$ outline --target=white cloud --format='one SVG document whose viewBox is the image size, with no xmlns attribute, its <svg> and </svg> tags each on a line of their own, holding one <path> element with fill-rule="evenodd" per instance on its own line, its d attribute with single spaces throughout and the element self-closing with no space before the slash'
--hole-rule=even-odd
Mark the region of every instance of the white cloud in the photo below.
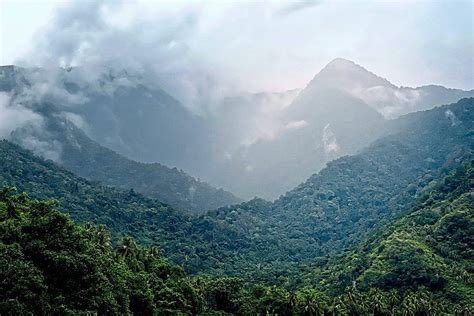
<svg viewBox="0 0 474 316">
<path fill-rule="evenodd" d="M 284 129 L 287 130 L 294 130 L 302 128 L 308 125 L 308 122 L 304 120 L 300 120 L 298 121 L 291 121 L 286 125 L 285 125 Z"/>
<path fill-rule="evenodd" d="M 412 88 L 403 88 L 384 86 L 372 86 L 374 87 L 350 89 L 346 90 L 354 96 L 362 100 L 370 106 L 382 114 L 385 118 L 392 119 L 415 110 L 414 108 L 417 104 L 422 96 L 423 91 Z"/>
<path fill-rule="evenodd" d="M 323 133 L 322 140 L 324 148 L 324 150 L 326 154 L 337 153 L 339 150 L 339 146 L 335 135 L 330 128 L 330 124 L 327 124 L 323 129 Z"/>
<path fill-rule="evenodd" d="M 12 131 L 24 127 L 28 125 L 37 125 L 41 124 L 42 120 L 40 116 L 29 109 L 20 104 L 11 102 L 12 99 L 10 95 L 4 92 L 0 92 L 0 138 L 4 138 L 8 139 Z"/>
<path fill-rule="evenodd" d="M 62 146 L 60 142 L 55 140 L 42 140 L 32 135 L 26 135 L 20 139 L 16 140 L 18 142 L 24 147 L 32 151 L 36 154 L 43 157 L 43 158 L 52 160 L 57 162 L 60 161 L 62 152 Z"/>
<path fill-rule="evenodd" d="M 315 72 L 335 57 L 343 56 L 362 64 L 398 84 L 416 86 L 429 83 L 436 83 L 463 88 L 472 88 L 472 72 L 465 65 L 472 64 L 473 43 L 471 39 L 472 5 L 469 1 L 448 4 L 436 1 L 406 2 L 390 2 L 304 1 L 296 3 L 280 2 L 218 2 L 94 1 L 76 1 L 61 6 L 48 28 L 38 30 L 34 40 L 36 44 L 26 59 L 37 65 L 80 65 L 106 62 L 140 70 L 153 69 L 167 77 L 162 83 L 185 103 L 204 103 L 234 87 L 252 91 L 280 91 L 302 87 L 314 76 Z M 13 29 L 29 22 L 19 12 L 12 10 L 16 17 L 9 20 Z M 4 46 L 14 46 L 16 33 L 7 31 Z M 294 13 L 282 18 L 278 12 Z"/>
<path fill-rule="evenodd" d="M 450 120 L 451 124 L 451 126 L 457 126 L 460 122 L 459 120 L 453 112 L 449 109 L 445 111 L 445 114 L 446 118 Z"/>
</svg>

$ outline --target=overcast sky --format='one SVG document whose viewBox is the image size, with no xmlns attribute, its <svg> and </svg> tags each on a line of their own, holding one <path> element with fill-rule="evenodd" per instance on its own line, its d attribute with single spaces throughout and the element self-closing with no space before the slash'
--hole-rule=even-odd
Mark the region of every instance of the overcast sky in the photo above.
<svg viewBox="0 0 474 316">
<path fill-rule="evenodd" d="M 44 1 L 0 0 L 1 17 L 0 63 L 45 66 L 73 66 L 121 60 L 122 65 L 138 67 L 154 67 L 169 73 L 184 71 L 212 74 L 213 78 L 225 78 L 241 88 L 250 91 L 279 91 L 303 87 L 327 63 L 337 57 L 350 59 L 397 85 L 416 86 L 427 84 L 441 84 L 446 86 L 467 89 L 473 89 L 474 49 L 473 1 L 316 1 L 294 2 L 204 2 L 190 1 L 170 2 L 148 1 L 127 2 L 107 1 Z"/>
</svg>

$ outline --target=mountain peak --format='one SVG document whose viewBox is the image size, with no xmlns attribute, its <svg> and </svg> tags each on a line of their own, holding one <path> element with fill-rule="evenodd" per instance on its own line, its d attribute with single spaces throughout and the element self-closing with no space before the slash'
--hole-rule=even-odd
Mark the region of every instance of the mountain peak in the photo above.
<svg viewBox="0 0 474 316">
<path fill-rule="evenodd" d="M 357 67 L 361 67 L 352 61 L 347 59 L 338 57 L 338 58 L 333 59 L 332 61 L 327 64 L 325 68 L 328 67 L 340 67 L 344 66 L 348 67 L 352 67 L 356 66 Z"/>
<path fill-rule="evenodd" d="M 314 78 L 309 85 L 317 84 L 319 86 L 343 89 L 344 90 L 348 90 L 378 86 L 383 86 L 397 88 L 387 80 L 378 76 L 352 61 L 344 58 L 336 58 L 326 65 Z"/>
</svg>

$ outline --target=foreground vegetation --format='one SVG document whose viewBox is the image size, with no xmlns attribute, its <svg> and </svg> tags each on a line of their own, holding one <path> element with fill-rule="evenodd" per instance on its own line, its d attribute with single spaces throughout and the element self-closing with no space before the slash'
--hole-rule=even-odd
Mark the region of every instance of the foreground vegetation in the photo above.
<svg viewBox="0 0 474 316">
<path fill-rule="evenodd" d="M 231 314 L 326 315 L 339 314 L 362 315 L 424 315 L 438 313 L 474 314 L 474 217 L 473 210 L 474 172 L 473 162 L 474 138 L 473 127 L 474 99 L 465 99 L 455 104 L 401 118 L 399 132 L 378 141 L 357 155 L 334 160 L 323 170 L 273 203 L 257 199 L 236 206 L 221 208 L 196 217 L 133 191 L 125 191 L 88 181 L 7 141 L 0 141 L 0 193 L 0 314 L 74 314 L 83 313 L 148 315 L 153 314 Z"/>
<path fill-rule="evenodd" d="M 293 291 L 279 287 L 253 283 L 231 277 L 187 276 L 182 268 L 166 261 L 157 247 L 141 248 L 131 237 L 125 237 L 115 246 L 111 241 L 111 235 L 104 227 L 87 224 L 78 227 L 68 217 L 55 209 L 56 201 L 39 201 L 30 199 L 26 194 L 15 194 L 13 189 L 6 187 L 0 191 L 0 263 L 2 279 L 0 286 L 0 314 L 63 314 L 84 312 L 104 314 L 129 314 L 143 315 L 184 313 L 191 314 L 222 312 L 238 314 L 321 315 L 327 314 L 380 315 L 428 315 L 440 312 L 466 314 L 474 312 L 473 230 L 474 222 L 472 193 L 473 187 L 474 163 L 471 162 L 428 189 L 418 200 L 411 212 L 395 223 L 341 256 L 332 258 L 312 272 L 312 283 Z"/>
</svg>

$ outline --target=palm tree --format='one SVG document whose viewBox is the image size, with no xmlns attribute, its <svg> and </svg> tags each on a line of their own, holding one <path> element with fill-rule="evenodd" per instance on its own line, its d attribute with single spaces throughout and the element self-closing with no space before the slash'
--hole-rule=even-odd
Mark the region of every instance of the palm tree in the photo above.
<svg viewBox="0 0 474 316">
<path fill-rule="evenodd" d="M 297 299 L 296 295 L 292 293 L 289 294 L 288 302 L 289 300 L 289 304 L 291 308 L 291 309 L 295 309 L 297 305 L 298 302 Z"/>
<path fill-rule="evenodd" d="M 334 299 L 331 307 L 333 316 L 338 315 L 344 315 L 348 314 L 348 309 L 346 304 L 344 301 L 343 297 L 339 296 L 338 296 L 334 298 Z"/>
<path fill-rule="evenodd" d="M 110 251 L 111 242 L 111 238 L 110 234 L 107 230 L 104 225 L 100 225 L 96 226 L 91 223 L 85 223 L 82 227 L 87 233 L 90 238 L 98 247 L 103 253 Z"/>
<path fill-rule="evenodd" d="M 394 314 L 394 310 L 396 305 L 397 305 L 398 301 L 399 300 L 397 291 L 394 289 L 393 289 L 389 291 L 388 299 L 388 303 L 390 310 L 391 314 Z"/>
<path fill-rule="evenodd" d="M 302 305 L 303 314 L 311 316 L 316 315 L 323 315 L 327 309 L 326 303 L 324 297 L 319 293 L 315 290 L 310 288 L 306 288 L 298 293 L 299 299 Z"/>
<path fill-rule="evenodd" d="M 125 237 L 121 240 L 119 250 L 118 250 L 124 259 L 125 258 L 130 255 L 134 255 L 137 249 L 137 245 L 134 239 L 130 237 L 126 236 L 128 237 Z"/>
<path fill-rule="evenodd" d="M 345 300 L 348 301 L 346 305 L 349 310 L 349 312 L 352 312 L 358 314 L 362 313 L 366 313 L 367 309 L 366 302 L 364 298 L 359 291 L 352 287 L 349 287 L 345 296 Z"/>
<path fill-rule="evenodd" d="M 151 257 L 158 258 L 161 256 L 161 252 L 160 248 L 156 246 L 152 246 L 149 250 L 148 253 Z"/>
<path fill-rule="evenodd" d="M 422 312 L 426 314 L 427 315 L 431 315 L 436 313 L 437 311 L 436 305 L 432 295 L 429 291 L 424 288 L 421 288 L 416 294 L 416 296 L 419 302 L 419 305 L 418 312 Z"/>
<path fill-rule="evenodd" d="M 369 291 L 369 297 L 373 314 L 376 315 L 383 313 L 386 307 L 385 300 L 384 296 L 381 290 L 377 288 L 374 288 Z"/>
<path fill-rule="evenodd" d="M 111 243 L 111 238 L 110 234 L 104 225 L 99 225 L 97 228 L 96 234 L 98 243 L 104 251 L 110 249 Z"/>
<path fill-rule="evenodd" d="M 402 309 L 403 315 L 408 316 L 410 316 L 415 315 L 418 309 L 419 303 L 418 299 L 414 293 L 410 291 L 408 291 L 402 303 Z"/>
</svg>

